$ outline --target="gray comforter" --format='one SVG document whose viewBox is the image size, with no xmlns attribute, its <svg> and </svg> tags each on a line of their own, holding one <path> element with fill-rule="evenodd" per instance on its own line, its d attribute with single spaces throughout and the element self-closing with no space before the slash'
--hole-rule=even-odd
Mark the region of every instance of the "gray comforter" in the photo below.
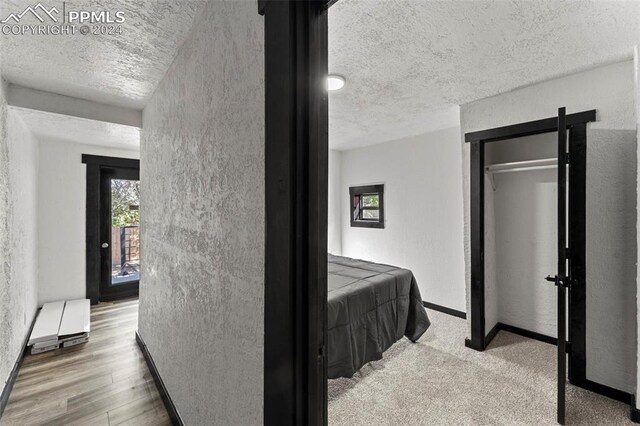
<svg viewBox="0 0 640 426">
<path fill-rule="evenodd" d="M 420 338 L 430 325 L 416 281 L 411 271 L 391 266 L 336 256 L 329 254 L 328 259 L 328 374 L 328 378 L 350 377 L 365 364 L 371 361 L 381 359 L 383 352 L 404 336 L 415 342 Z"/>
</svg>

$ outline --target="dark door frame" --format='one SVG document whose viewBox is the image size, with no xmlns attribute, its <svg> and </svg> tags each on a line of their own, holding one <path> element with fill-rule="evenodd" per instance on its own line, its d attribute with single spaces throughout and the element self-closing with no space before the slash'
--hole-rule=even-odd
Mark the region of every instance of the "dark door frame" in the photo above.
<svg viewBox="0 0 640 426">
<path fill-rule="evenodd" d="M 586 173 L 587 123 L 596 121 L 596 110 L 566 115 L 566 128 L 569 133 L 569 154 L 566 159 L 569 164 L 569 238 L 571 249 L 568 255 L 571 286 L 569 293 L 569 334 L 568 338 L 569 366 L 569 380 L 573 384 L 624 402 L 629 402 L 630 394 L 590 381 L 586 377 Z M 470 310 L 471 326 L 471 338 L 465 341 L 466 346 L 482 352 L 496 334 L 492 332 L 486 333 L 485 326 L 484 273 L 484 147 L 486 143 L 532 135 L 558 131 L 558 117 L 551 117 L 546 119 L 475 132 L 465 134 L 465 142 L 470 143 L 471 188 L 470 192 L 471 228 L 471 302 Z"/>
<path fill-rule="evenodd" d="M 265 238 L 264 425 L 327 425 L 327 365 L 326 348 L 328 160 L 328 95 L 326 89 L 326 79 L 328 72 L 327 9 L 334 1 L 296 1 L 260 0 L 257 11 L 265 16 L 265 163 L 266 225 Z"/>
<path fill-rule="evenodd" d="M 96 304 L 102 301 L 137 295 L 139 286 L 129 286 L 120 291 L 115 291 L 108 294 L 103 294 L 101 287 L 103 263 L 101 235 L 101 204 L 108 198 L 106 194 L 109 190 L 104 185 L 102 177 L 105 173 L 113 173 L 118 170 L 126 178 L 139 178 L 140 160 L 134 159 L 100 156 L 82 154 L 82 163 L 86 164 L 86 297 L 90 299 L 92 304 Z"/>
<path fill-rule="evenodd" d="M 100 196 L 100 242 L 108 244 L 108 248 L 101 249 L 100 294 L 100 301 L 114 300 L 126 297 L 135 296 L 139 294 L 139 279 L 116 285 L 112 285 L 112 272 L 113 260 L 112 255 L 105 255 L 112 252 L 113 241 L 112 238 L 112 193 L 111 188 L 112 180 L 116 179 L 129 180 L 139 180 L 140 173 L 138 169 L 133 168 L 111 167 L 101 167 L 100 172 L 101 185 Z"/>
</svg>

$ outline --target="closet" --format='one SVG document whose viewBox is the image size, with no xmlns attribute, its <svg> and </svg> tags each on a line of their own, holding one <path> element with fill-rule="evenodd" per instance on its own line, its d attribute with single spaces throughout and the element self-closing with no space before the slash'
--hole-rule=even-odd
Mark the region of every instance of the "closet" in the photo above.
<svg viewBox="0 0 640 426">
<path fill-rule="evenodd" d="M 557 338 L 557 322 L 556 289 L 543 278 L 555 270 L 557 262 L 557 131 L 543 134 L 505 140 L 489 144 L 485 149 L 485 285 L 486 327 L 491 329 L 500 322 L 501 328 L 516 327 L 525 332 L 538 334 L 541 339 L 552 340 Z"/>
<path fill-rule="evenodd" d="M 558 108 L 558 116 L 465 134 L 465 142 L 470 144 L 470 228 L 471 243 L 470 322 L 470 338 L 465 341 L 466 346 L 482 352 L 501 328 L 557 344 L 557 421 L 563 425 L 565 420 L 565 388 L 567 377 L 572 384 L 587 388 L 591 385 L 586 378 L 586 178 L 587 123 L 595 121 L 595 110 L 566 115 L 566 108 Z"/>
</svg>

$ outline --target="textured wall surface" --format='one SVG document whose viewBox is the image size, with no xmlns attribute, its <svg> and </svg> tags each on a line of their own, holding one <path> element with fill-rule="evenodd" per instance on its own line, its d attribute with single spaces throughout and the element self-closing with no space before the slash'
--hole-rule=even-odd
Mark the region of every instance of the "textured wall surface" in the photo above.
<svg viewBox="0 0 640 426">
<path fill-rule="evenodd" d="M 459 142 L 459 127 L 404 139 L 342 152 L 342 182 L 340 193 L 342 197 L 342 255 L 409 268 L 414 272 L 424 300 L 465 312 L 463 248 L 462 181 L 459 171 L 461 166 L 461 148 Z M 351 227 L 349 217 L 348 187 L 376 183 L 385 183 L 385 229 Z"/>
<path fill-rule="evenodd" d="M 636 137 L 636 116 L 634 102 L 633 61 L 626 61 L 527 87 L 461 106 L 462 133 L 554 116 L 559 106 L 566 106 L 569 113 L 592 109 L 598 112 L 597 122 L 589 125 L 587 156 L 587 331 L 587 378 L 629 392 L 635 392 L 636 361 L 636 308 L 632 301 L 635 297 L 636 255 Z M 464 144 L 463 172 L 465 211 L 465 248 L 467 293 L 469 297 L 469 146 Z"/>
<path fill-rule="evenodd" d="M 9 257 L 3 256 L 0 266 L 0 318 L 3 325 L 0 329 L 0 337 L 4 341 L 10 341 L 11 343 L 0 348 L 0 383 L 3 387 L 9 375 L 18 352 L 13 343 L 13 337 L 16 332 L 13 323 L 15 319 L 10 307 L 12 303 L 12 296 L 9 292 L 10 286 L 11 263 Z M 7 128 L 7 116 L 8 112 L 5 98 L 6 86 L 4 80 L 0 79 L 0 252 L 7 254 L 10 246 L 9 239 L 9 174 Z"/>
<path fill-rule="evenodd" d="M 81 162 L 82 154 L 99 155 L 115 157 L 139 158 L 139 152 L 76 143 L 51 139 L 41 136 L 39 146 L 39 155 L 41 159 L 38 170 L 38 276 L 38 301 L 40 305 L 47 302 L 64 299 L 86 298 L 86 165 Z"/>
<path fill-rule="evenodd" d="M 342 212 L 341 205 L 343 201 L 348 195 L 343 190 L 341 184 L 341 167 L 342 155 L 341 151 L 329 150 L 329 171 L 328 194 L 328 252 L 335 255 L 342 255 L 342 244 L 341 240 L 342 230 Z"/>
<path fill-rule="evenodd" d="M 264 111 L 263 18 L 258 16 L 255 2 L 210 1 L 144 111 L 141 146 L 142 220 L 142 268 L 140 298 L 139 330 L 185 423 L 192 425 L 218 424 L 239 425 L 262 424 L 263 387 L 264 237 Z"/>
<path fill-rule="evenodd" d="M 477 0 L 473 1 L 369 0 L 339 0 L 329 11 L 329 71 L 347 77 L 344 89 L 330 94 L 330 144 L 333 149 L 345 149 L 397 139 L 457 125 L 457 117 L 449 108 L 525 86 L 604 64 L 631 58 L 633 46 L 640 40 L 640 2 L 635 0 L 619 1 L 560 1 L 556 0 L 512 1 Z"/>
<path fill-rule="evenodd" d="M 3 343 L 0 347 L 0 385 L 3 387 L 19 354 L 36 311 L 37 283 L 37 232 L 36 219 L 37 169 L 38 161 L 37 142 L 21 120 L 13 111 L 9 111 L 4 100 L 5 83 L 1 81 L 0 91 L 0 250 L 2 257 L 0 272 L 0 339 Z"/>
<path fill-rule="evenodd" d="M 630 392 L 635 392 L 636 354 L 636 323 L 637 313 L 634 299 L 636 292 L 636 196 L 636 130 L 610 129 L 592 129 L 588 129 L 587 185 L 587 378 Z"/>
</svg>

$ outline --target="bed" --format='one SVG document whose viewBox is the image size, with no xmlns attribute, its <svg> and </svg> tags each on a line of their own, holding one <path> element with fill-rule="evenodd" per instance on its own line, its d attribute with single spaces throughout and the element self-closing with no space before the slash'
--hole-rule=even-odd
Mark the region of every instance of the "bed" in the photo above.
<svg viewBox="0 0 640 426">
<path fill-rule="evenodd" d="M 328 358 L 328 377 L 332 379 L 343 377 L 350 377 L 368 362 L 381 359 L 383 352 L 404 336 L 415 342 L 431 326 L 415 279 L 411 270 L 328 254 L 328 338 L 327 342 Z"/>
</svg>

